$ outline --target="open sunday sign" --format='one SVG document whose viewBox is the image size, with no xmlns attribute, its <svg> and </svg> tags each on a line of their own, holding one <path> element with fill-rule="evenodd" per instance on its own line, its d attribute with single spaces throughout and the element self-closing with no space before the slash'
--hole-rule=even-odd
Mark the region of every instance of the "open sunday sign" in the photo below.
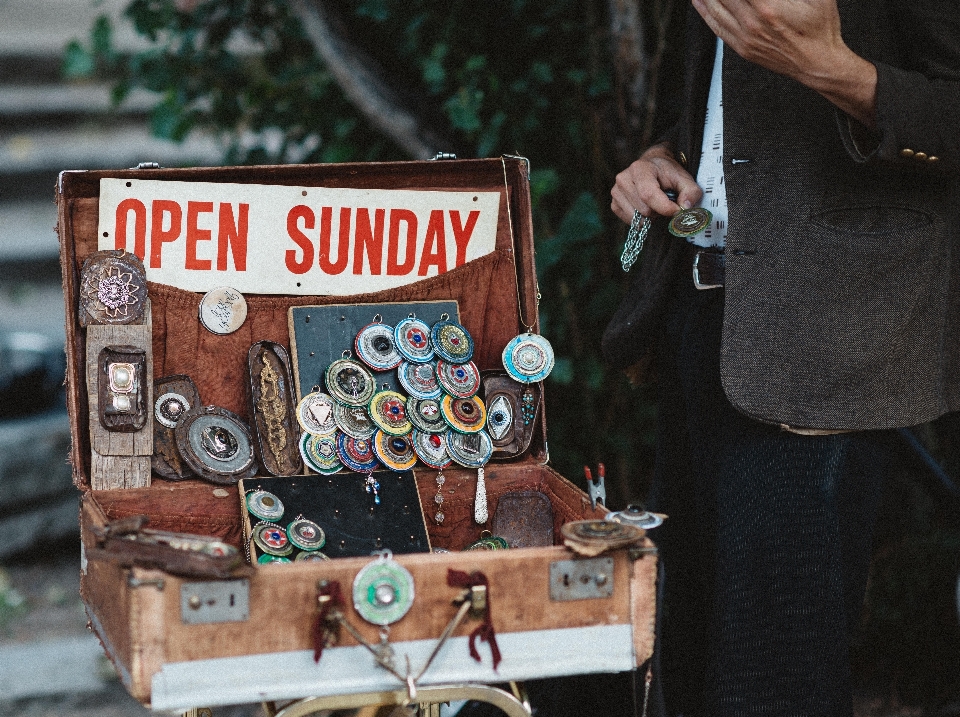
<svg viewBox="0 0 960 717">
<path fill-rule="evenodd" d="M 147 180 L 101 179 L 98 232 L 100 249 L 126 249 L 143 258 L 148 280 L 202 293 L 224 284 L 246 293 L 344 295 L 386 290 L 441 274 L 494 251 L 500 199 L 498 192 L 472 192 L 357 189 Z"/>
</svg>

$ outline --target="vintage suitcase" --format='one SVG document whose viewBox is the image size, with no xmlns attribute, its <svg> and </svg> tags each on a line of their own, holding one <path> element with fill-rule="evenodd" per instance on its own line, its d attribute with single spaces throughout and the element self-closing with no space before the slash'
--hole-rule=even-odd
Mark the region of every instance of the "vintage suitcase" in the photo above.
<svg viewBox="0 0 960 717">
<path fill-rule="evenodd" d="M 485 468 L 490 517 L 494 516 L 500 494 L 539 491 L 552 503 L 553 546 L 456 553 L 482 535 L 473 513 L 476 470 L 446 468 L 442 525 L 427 517 L 431 545 L 455 552 L 397 555 L 394 559 L 413 573 L 415 588 L 414 608 L 388 631 L 399 665 L 417 674 L 457 609 L 458 588 L 448 586 L 448 568 L 487 577 L 489 608 L 502 660 L 494 670 L 488 643 L 478 642 L 480 662 L 471 657 L 468 642 L 478 622 L 465 618 L 415 685 L 401 683 L 346 631 L 315 663 L 313 629 L 318 612 L 318 584 L 337 582 L 348 591 L 356 573 L 373 559 L 357 557 L 277 566 L 241 567 L 224 580 L 193 577 L 111 557 L 102 540 L 111 524 L 145 514 L 149 529 L 210 536 L 242 550 L 244 540 L 237 485 L 216 485 L 190 477 L 173 482 L 150 476 L 148 452 L 134 440 L 97 451 L 88 388 L 88 333 L 96 327 L 80 325 L 80 271 L 89 254 L 105 247 L 99 221 L 102 180 L 122 180 L 121 188 L 156 181 L 222 186 L 226 195 L 256 184 L 244 197 L 293 190 L 307 208 L 316 187 L 461 193 L 465 202 L 494 197 L 489 251 L 473 257 L 458 236 L 448 235 L 449 266 L 437 249 L 419 256 L 384 243 L 388 271 L 376 276 L 347 277 L 331 290 L 326 283 L 338 267 L 321 251 L 319 268 L 309 259 L 325 217 L 317 205 L 315 226 L 305 210 L 262 242 L 284 250 L 299 274 L 258 291 L 238 285 L 237 214 L 231 214 L 226 239 L 199 228 L 197 211 L 212 211 L 215 200 L 186 207 L 187 262 L 200 269 L 169 282 L 161 269 L 161 251 L 178 261 L 174 194 L 150 214 L 133 203 L 125 231 L 130 249 L 145 258 L 149 297 L 142 320 L 152 339 L 152 377 L 190 376 L 204 403 L 223 407 L 251 423 L 246 361 L 252 344 L 269 340 L 289 349 L 288 309 L 295 306 L 452 300 L 458 302 L 461 320 L 475 340 L 474 360 L 481 371 L 502 369 L 501 350 L 527 324 L 536 328 L 537 300 L 527 162 L 519 158 L 335 165 L 62 172 L 57 187 L 61 257 L 66 306 L 67 378 L 74 479 L 82 494 L 82 595 L 92 626 L 129 693 L 155 710 L 182 711 L 202 706 L 342 695 L 389 695 L 401 690 L 450 697 L 440 687 L 633 669 L 651 656 L 653 641 L 656 559 L 653 548 L 615 550 L 584 560 L 563 545 L 560 528 L 570 521 L 603 517 L 606 511 L 549 466 L 542 400 L 537 405 L 536 428 L 529 450 L 509 460 L 492 462 Z M 217 286 L 232 286 L 245 296 L 248 314 L 238 330 L 221 335 L 201 327 L 197 309 L 204 292 Z M 413 470 L 424 506 L 433 504 L 436 470 Z M 367 641 L 377 644 L 381 629 L 360 619 L 347 599 L 346 618 Z M 434 266 L 411 268 L 410 257 Z M 373 227 L 379 209 L 366 214 Z"/>
</svg>

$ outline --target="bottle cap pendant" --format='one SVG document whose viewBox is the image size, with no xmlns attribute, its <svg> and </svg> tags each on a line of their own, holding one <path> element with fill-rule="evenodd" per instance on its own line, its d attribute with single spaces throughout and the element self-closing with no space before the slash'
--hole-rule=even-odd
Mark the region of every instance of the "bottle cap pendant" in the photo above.
<svg viewBox="0 0 960 717">
<path fill-rule="evenodd" d="M 439 398 L 443 392 L 436 374 L 437 362 L 431 361 L 420 363 L 404 361 L 397 370 L 397 376 L 400 384 L 406 390 L 410 397 L 421 399 Z"/>
<path fill-rule="evenodd" d="M 201 301 L 199 308 L 199 318 L 202 325 L 213 334 L 224 335 L 237 331 L 246 319 L 248 310 L 246 301 L 241 293 L 229 287 L 219 287 L 206 293 Z"/>
<path fill-rule="evenodd" d="M 339 458 L 337 450 L 337 433 L 325 436 L 317 436 L 306 433 L 301 436 L 299 444 L 301 455 L 308 468 L 322 475 L 329 475 L 340 471 L 343 467 Z"/>
<path fill-rule="evenodd" d="M 431 339 L 431 329 L 426 323 L 414 317 L 409 317 L 399 322 L 394 330 L 394 338 L 396 349 L 405 360 L 415 363 L 423 363 L 431 360 L 434 356 L 434 349 Z"/>
<path fill-rule="evenodd" d="M 351 437 L 361 439 L 370 439 L 375 433 L 378 427 L 371 420 L 366 407 L 360 407 L 346 406 L 338 402 L 334 408 L 334 417 L 337 427 L 344 433 Z"/>
<path fill-rule="evenodd" d="M 477 395 L 469 398 L 456 398 L 446 395 L 441 402 L 441 411 L 446 422 L 456 431 L 462 433 L 477 433 L 483 429 L 487 418 L 486 408 L 482 400 Z"/>
<path fill-rule="evenodd" d="M 290 555 L 293 551 L 293 547 L 285 530 L 273 523 L 258 523 L 252 529 L 252 535 L 255 545 L 264 553 L 274 556 L 282 557 Z"/>
<path fill-rule="evenodd" d="M 417 458 L 409 435 L 402 436 L 389 434 L 383 431 L 378 431 L 373 440 L 374 450 L 381 463 L 390 470 L 399 472 L 411 469 L 415 465 Z"/>
<path fill-rule="evenodd" d="M 407 416 L 415 428 L 428 433 L 445 433 L 449 428 L 443 416 L 439 399 L 416 399 L 411 397 L 407 401 Z"/>
<path fill-rule="evenodd" d="M 713 218 L 712 213 L 703 207 L 693 207 L 695 208 L 685 209 L 679 212 L 672 217 L 668 225 L 668 231 L 673 235 L 682 238 L 687 238 L 695 235 L 705 230 L 710 224 Z"/>
<path fill-rule="evenodd" d="M 361 363 L 348 358 L 334 360 L 327 369 L 325 375 L 327 391 L 336 401 L 349 406 L 367 406 L 376 391 L 376 386 L 374 378 L 367 367 Z"/>
<path fill-rule="evenodd" d="M 365 620 L 374 624 L 384 626 L 398 621 L 409 611 L 414 601 L 414 579 L 409 571 L 391 558 L 389 554 L 367 565 L 358 572 L 353 583 L 353 601 L 355 610 Z"/>
<path fill-rule="evenodd" d="M 280 499 L 272 493 L 264 490 L 256 490 L 246 494 L 245 500 L 248 511 L 257 518 L 263 521 L 274 522 L 278 521 L 282 516 L 284 512 L 284 506 Z"/>
<path fill-rule="evenodd" d="M 312 521 L 301 517 L 296 519 L 289 524 L 286 529 L 287 535 L 291 543 L 297 548 L 304 551 L 316 551 L 323 547 L 325 543 L 325 533 L 321 527 L 316 523 Z"/>
<path fill-rule="evenodd" d="M 522 383 L 532 383 L 544 380 L 551 373 L 555 362 L 554 353 L 550 342 L 541 335 L 528 332 L 517 336 L 510 341 L 504 349 L 502 355 L 502 362 L 508 374 L 515 380 Z"/>
<path fill-rule="evenodd" d="M 357 439 L 342 433 L 337 435 L 337 453 L 343 465 L 351 471 L 362 473 L 367 473 L 373 470 L 380 464 L 374 451 L 372 440 L 368 439 Z"/>
<path fill-rule="evenodd" d="M 465 328 L 457 322 L 449 320 L 442 320 L 433 325 L 431 332 L 431 340 L 437 357 L 450 363 L 459 364 L 465 363 L 471 360 L 474 349 L 474 343 L 472 338 Z"/>
<path fill-rule="evenodd" d="M 317 436 L 330 435 L 336 431 L 337 427 L 334 414 L 336 403 L 332 397 L 322 392 L 315 392 L 305 395 L 297 406 L 296 413 L 298 422 L 303 430 L 309 434 Z"/>
<path fill-rule="evenodd" d="M 403 359 L 396 347 L 394 335 L 394 328 L 381 323 L 372 323 L 363 328 L 357 335 L 355 339 L 355 348 L 360 359 L 368 366 L 375 371 L 387 371 L 399 366 Z"/>
<path fill-rule="evenodd" d="M 451 430 L 446 435 L 447 451 L 453 461 L 464 468 L 480 468 L 488 462 L 492 454 L 493 448 L 491 438 L 484 430 L 474 433 L 466 434 Z"/>
<path fill-rule="evenodd" d="M 429 433 L 414 428 L 412 435 L 412 443 L 417 456 L 428 467 L 441 470 L 451 464 L 451 459 L 447 452 L 446 439 L 443 434 Z"/>
<path fill-rule="evenodd" d="M 371 400 L 369 408 L 370 419 L 385 433 L 400 436 L 408 434 L 412 429 L 412 425 L 407 416 L 406 399 L 402 394 L 394 391 L 385 390 L 377 393 Z"/>
<path fill-rule="evenodd" d="M 478 393 L 480 386 L 480 374 L 475 364 L 471 361 L 461 364 L 453 364 L 440 360 L 437 364 L 436 372 L 438 381 L 443 390 L 455 398 L 470 398 Z"/>
</svg>

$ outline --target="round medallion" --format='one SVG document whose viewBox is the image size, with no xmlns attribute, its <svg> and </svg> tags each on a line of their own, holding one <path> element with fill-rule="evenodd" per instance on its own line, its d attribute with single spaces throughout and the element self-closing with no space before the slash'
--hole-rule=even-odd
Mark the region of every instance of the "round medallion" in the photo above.
<svg viewBox="0 0 960 717">
<path fill-rule="evenodd" d="M 395 346 L 400 355 L 408 361 L 416 363 L 426 362 L 434 358 L 434 350 L 431 340 L 431 329 L 426 323 L 413 317 L 409 317 L 399 322 L 395 328 L 394 333 Z"/>
<path fill-rule="evenodd" d="M 203 478 L 218 483 L 234 483 L 241 478 L 250 477 L 256 473 L 252 435 L 248 427 L 233 413 L 225 409 L 213 406 L 191 408 L 176 425 L 175 433 L 177 445 L 183 458 L 191 468 Z"/>
<path fill-rule="evenodd" d="M 158 422 L 162 425 L 169 428 L 175 428 L 180 419 L 191 407 L 189 401 L 180 394 L 171 392 L 164 394 L 157 398 L 155 405 L 155 416 Z"/>
<path fill-rule="evenodd" d="M 285 557 L 272 555 L 270 554 L 264 553 L 257 558 L 257 563 L 261 565 L 272 564 L 282 564 L 291 562 L 289 558 Z"/>
<path fill-rule="evenodd" d="M 411 397 L 407 401 L 407 416 L 415 428 L 428 433 L 445 433 L 448 427 L 441 410 L 440 400 L 434 399 L 416 399 Z"/>
<path fill-rule="evenodd" d="M 372 439 L 357 439 L 342 433 L 337 435 L 337 454 L 345 467 L 355 472 L 366 473 L 373 471 L 379 464 L 373 446 Z"/>
<path fill-rule="evenodd" d="M 487 415 L 483 401 L 476 395 L 469 398 L 454 398 L 448 395 L 444 397 L 441 403 L 441 409 L 444 418 L 451 428 L 461 433 L 475 433 L 481 431 L 486 423 Z"/>
<path fill-rule="evenodd" d="M 277 496 L 267 491 L 261 490 L 256 490 L 246 494 L 245 501 L 249 512 L 257 518 L 264 521 L 273 522 L 277 521 L 282 517 L 284 510 L 283 504 Z"/>
<path fill-rule="evenodd" d="M 408 570 L 392 559 L 380 559 L 367 565 L 357 573 L 353 585 L 353 596 L 354 608 L 364 620 L 377 625 L 387 625 L 398 621 L 409 611 L 414 601 L 414 578 Z"/>
<path fill-rule="evenodd" d="M 334 474 L 343 468 L 337 452 L 337 433 L 325 436 L 317 436 L 306 433 L 300 437 L 299 447 L 301 455 L 308 468 L 322 475 Z"/>
<path fill-rule="evenodd" d="M 357 334 L 355 341 L 355 348 L 360 359 L 375 371 L 386 371 L 397 367 L 403 359 L 397 350 L 394 338 L 394 328 L 381 323 L 374 323 L 366 326 Z"/>
<path fill-rule="evenodd" d="M 302 429 L 308 433 L 316 436 L 329 435 L 333 434 L 337 428 L 334 413 L 336 403 L 331 396 L 321 392 L 314 392 L 304 396 L 297 406 L 297 419 Z"/>
<path fill-rule="evenodd" d="M 310 552 L 301 552 L 296 555 L 294 562 L 322 562 L 330 560 L 328 556 L 319 551 L 314 551 Z"/>
<path fill-rule="evenodd" d="M 657 527 L 663 523 L 663 518 L 659 515 L 649 512 L 638 506 L 631 504 L 624 510 L 617 512 L 611 512 L 606 516 L 606 520 L 613 521 L 637 527 L 645 530 L 649 530 Z"/>
<path fill-rule="evenodd" d="M 371 420 L 366 407 L 348 406 L 338 403 L 334 406 L 334 416 L 337 427 L 349 436 L 360 439 L 370 439 L 375 433 L 378 427 Z"/>
<path fill-rule="evenodd" d="M 695 207 L 680 211 L 672 217 L 668 225 L 668 229 L 671 234 L 678 237 L 685 238 L 693 236 L 706 229 L 710 224 L 713 218 L 712 213 L 703 207 Z"/>
<path fill-rule="evenodd" d="M 451 430 L 446 435 L 447 451 L 453 461 L 464 468 L 480 468 L 488 462 L 493 452 L 492 442 L 489 435 L 484 431 L 466 434 Z"/>
<path fill-rule="evenodd" d="M 380 461 L 388 468 L 397 472 L 412 469 L 416 462 L 418 456 L 414 451 L 410 436 L 406 435 L 402 436 L 389 434 L 378 430 L 373 440 L 375 452 Z"/>
<path fill-rule="evenodd" d="M 461 364 L 454 364 L 443 361 L 438 361 L 436 370 L 438 382 L 446 393 L 457 398 L 468 398 L 473 396 L 478 392 L 480 385 L 480 373 L 473 361 Z"/>
<path fill-rule="evenodd" d="M 633 525 L 623 524 L 609 520 L 583 520 L 566 523 L 561 526 L 561 534 L 565 540 L 581 544 L 600 551 L 630 545 L 641 541 L 645 534 L 642 529 Z"/>
<path fill-rule="evenodd" d="M 264 553 L 275 556 L 287 556 L 293 552 L 293 546 L 290 541 L 285 530 L 273 523 L 259 523 L 252 527 L 252 535 L 255 545 Z"/>
<path fill-rule="evenodd" d="M 401 436 L 409 433 L 412 429 L 412 425 L 407 416 L 406 398 L 397 392 L 384 390 L 378 393 L 372 398 L 369 408 L 370 418 L 381 430 L 388 434 Z"/>
<path fill-rule="evenodd" d="M 530 383 L 542 381 L 550 374 L 554 365 L 554 353 L 551 345 L 548 340 L 538 334 L 526 333 L 518 336 L 511 340 L 504 349 L 502 356 L 503 365 L 510 376 L 521 383 Z"/>
<path fill-rule="evenodd" d="M 442 394 L 442 390 L 436 374 L 437 363 L 433 361 L 421 363 L 412 363 L 405 360 L 397 370 L 398 379 L 402 387 L 406 390 L 410 397 L 421 399 L 439 398 Z"/>
<path fill-rule="evenodd" d="M 247 305 L 245 299 L 241 293 L 229 287 L 219 287 L 205 294 L 201 301 L 199 311 L 200 322 L 206 329 L 215 334 L 224 335 L 235 332 L 245 321 L 247 314 Z"/>
<path fill-rule="evenodd" d="M 129 324 L 137 321 L 142 317 L 147 297 L 145 270 L 143 264 L 135 254 L 117 250 L 105 250 L 92 253 L 85 261 L 82 269 L 79 292 L 81 311 L 81 325 L 96 324 Z"/>
<path fill-rule="evenodd" d="M 441 359 L 450 363 L 458 364 L 465 363 L 471 360 L 474 348 L 473 339 L 464 327 L 456 322 L 448 320 L 442 320 L 433 325 L 431 332 L 431 337 L 436 355 Z"/>
<path fill-rule="evenodd" d="M 301 517 L 294 520 L 287 526 L 286 531 L 288 537 L 290 541 L 295 547 L 305 551 L 316 551 L 323 547 L 326 538 L 325 533 L 319 525 L 312 521 Z"/>
<path fill-rule="evenodd" d="M 370 401 L 376 390 L 374 377 L 364 365 L 353 359 L 338 359 L 331 363 L 325 374 L 327 391 L 335 400 L 349 406 L 366 406 Z"/>
<path fill-rule="evenodd" d="M 439 469 L 445 468 L 452 462 L 447 452 L 445 436 L 443 434 L 429 433 L 414 429 L 411 436 L 414 450 L 420 460 L 430 468 Z"/>
</svg>

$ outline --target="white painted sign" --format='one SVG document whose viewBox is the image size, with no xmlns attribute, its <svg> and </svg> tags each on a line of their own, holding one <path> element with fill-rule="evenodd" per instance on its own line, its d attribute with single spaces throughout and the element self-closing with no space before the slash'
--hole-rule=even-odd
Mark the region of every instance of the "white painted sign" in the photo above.
<svg viewBox="0 0 960 717">
<path fill-rule="evenodd" d="M 102 179 L 100 191 L 98 236 L 100 249 L 126 249 L 143 258 L 148 280 L 200 293 L 224 285 L 244 293 L 346 295 L 391 289 L 441 274 L 494 251 L 499 209 L 499 192 L 430 191 L 332 188 L 146 180 Z"/>
</svg>

